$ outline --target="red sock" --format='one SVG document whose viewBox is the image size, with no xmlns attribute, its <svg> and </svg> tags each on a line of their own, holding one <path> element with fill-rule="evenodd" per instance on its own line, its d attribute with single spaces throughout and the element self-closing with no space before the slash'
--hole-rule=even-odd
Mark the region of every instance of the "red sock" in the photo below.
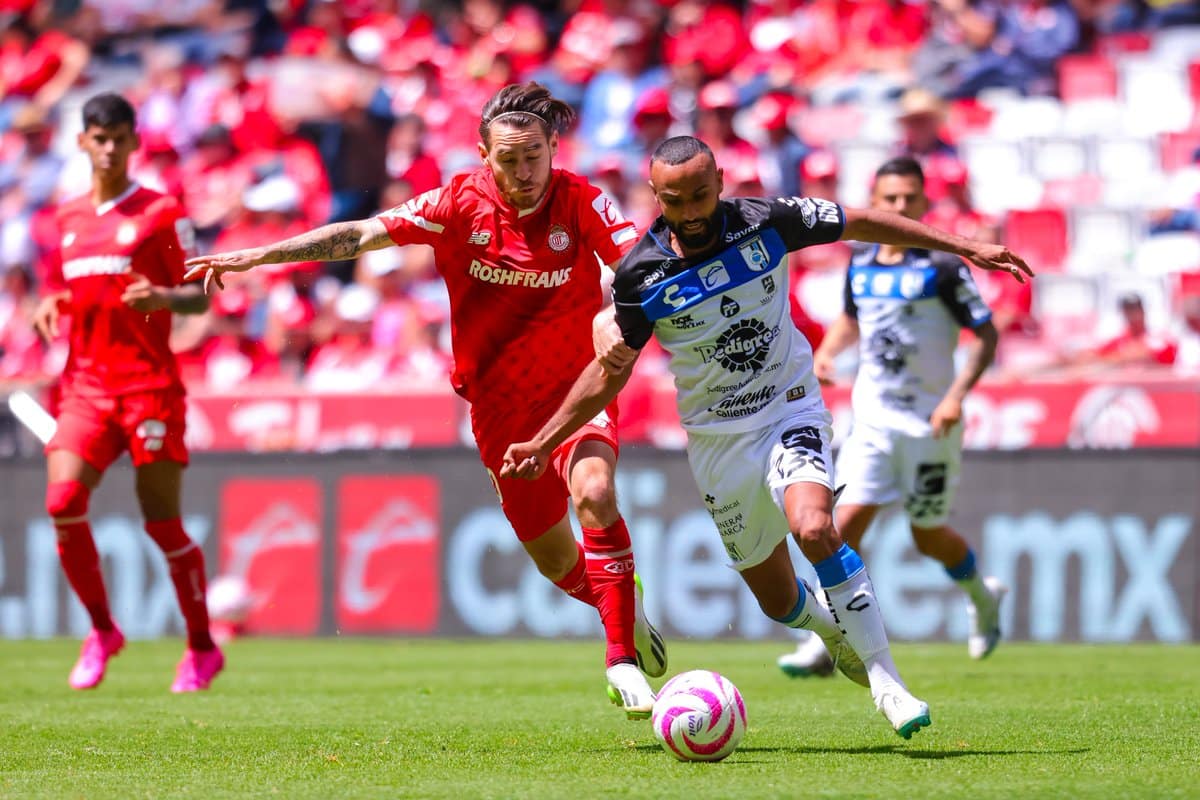
<svg viewBox="0 0 1200 800">
<path fill-rule="evenodd" d="M 70 585 L 90 616 L 96 630 L 109 631 L 114 627 L 110 612 L 98 554 L 88 521 L 80 521 L 56 525 L 58 540 L 58 551 L 61 563 Z"/>
<path fill-rule="evenodd" d="M 585 553 L 583 547 L 577 543 L 578 557 L 575 565 L 567 575 L 554 584 L 572 597 L 594 607 L 597 605 L 587 574 Z"/>
<path fill-rule="evenodd" d="M 211 638 L 206 600 L 205 564 L 202 550 L 184 531 L 180 519 L 176 519 L 147 522 L 144 528 L 166 556 L 180 609 L 185 620 L 189 648 L 196 650 L 211 650 L 216 646 Z"/>
<path fill-rule="evenodd" d="M 636 663 L 636 652 L 634 642 L 634 606 L 635 602 L 634 563 L 630 536 L 622 518 L 605 529 L 583 528 L 584 548 L 587 554 L 587 573 L 606 634 L 607 646 L 607 664 L 610 666 L 621 661 Z"/>
</svg>

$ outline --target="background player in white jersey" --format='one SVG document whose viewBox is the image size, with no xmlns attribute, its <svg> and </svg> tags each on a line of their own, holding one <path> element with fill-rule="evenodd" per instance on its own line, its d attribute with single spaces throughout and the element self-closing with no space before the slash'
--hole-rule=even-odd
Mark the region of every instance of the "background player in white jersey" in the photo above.
<svg viewBox="0 0 1200 800">
<path fill-rule="evenodd" d="M 845 282 L 843 314 L 835 321 L 814 356 L 814 371 L 821 382 L 833 381 L 835 357 L 858 341 L 860 361 L 852 395 L 854 428 L 838 455 L 837 475 L 846 486 L 837 508 L 836 522 L 844 540 L 855 549 L 882 506 L 902 500 L 918 551 L 942 563 L 949 575 L 967 593 L 970 630 L 967 648 L 972 659 L 988 656 L 1000 638 L 998 607 L 1007 589 L 993 578 L 980 578 L 974 554 L 965 540 L 946 524 L 960 477 L 963 399 L 993 360 L 999 335 L 964 263 L 957 255 L 892 245 L 876 245 L 860 249 L 852 258 Z M 919 220 L 928 209 L 921 166 L 909 156 L 886 161 L 875 174 L 870 207 Z M 832 674 L 833 662 L 819 638 L 809 637 L 792 653 L 779 658 L 779 666 L 788 675 Z M 960 328 L 970 328 L 976 334 L 963 367 L 956 376 L 953 361 Z"/>
<path fill-rule="evenodd" d="M 842 671 L 870 686 L 875 704 L 904 739 L 930 722 L 929 707 L 909 693 L 893 663 L 871 581 L 856 551 L 843 542 L 834 526 L 830 420 L 812 370 L 812 350 L 791 321 L 788 304 L 787 252 L 843 238 L 952 250 L 984 268 L 1029 273 L 1028 267 L 1005 248 L 948 235 L 901 216 L 873 210 L 843 209 L 832 202 L 807 198 L 736 198 L 722 201 L 723 176 L 706 144 L 687 136 L 668 139 L 651 156 L 650 177 L 662 214 L 620 263 L 614 282 L 615 321 L 622 344 L 601 351 L 599 362 L 586 368 L 560 408 L 531 441 L 510 445 L 502 474 L 533 478 L 541 474 L 554 447 L 614 398 L 626 381 L 637 353 L 653 334 L 668 352 L 693 473 L 728 554 L 767 615 L 788 626 L 811 629 L 832 645 Z M 817 571 L 828 607 L 821 605 L 807 585 L 798 581 L 785 542 L 789 530 Z"/>
</svg>

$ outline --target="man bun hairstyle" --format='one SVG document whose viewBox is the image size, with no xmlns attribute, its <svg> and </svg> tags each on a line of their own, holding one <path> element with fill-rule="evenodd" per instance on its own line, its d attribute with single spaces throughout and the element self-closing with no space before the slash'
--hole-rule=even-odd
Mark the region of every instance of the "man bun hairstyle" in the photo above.
<svg viewBox="0 0 1200 800">
<path fill-rule="evenodd" d="M 112 92 L 106 92 L 94 96 L 85 103 L 82 109 L 82 117 L 84 129 L 94 126 L 104 128 L 111 128 L 124 124 L 128 124 L 131 130 L 136 131 L 136 113 L 132 104 L 125 98 L 119 94 Z"/>
<path fill-rule="evenodd" d="M 654 151 L 651 157 L 650 164 L 661 163 L 672 166 L 684 164 L 700 154 L 706 154 L 715 164 L 715 157 L 710 147 L 704 142 L 692 136 L 684 135 L 669 138 L 662 142 Z"/>
<path fill-rule="evenodd" d="M 485 146 L 490 147 L 491 124 L 498 121 L 509 126 L 522 129 L 535 125 L 540 126 L 547 137 L 554 133 L 564 133 L 576 117 L 575 112 L 569 104 L 553 96 L 548 88 L 538 83 L 532 81 L 522 84 L 510 84 L 498 91 L 484 106 L 479 127 L 479 134 Z"/>
</svg>

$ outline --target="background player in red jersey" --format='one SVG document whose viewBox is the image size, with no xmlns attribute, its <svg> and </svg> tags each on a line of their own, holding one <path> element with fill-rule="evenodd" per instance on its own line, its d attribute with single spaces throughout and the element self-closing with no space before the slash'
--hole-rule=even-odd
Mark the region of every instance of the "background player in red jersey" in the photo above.
<svg viewBox="0 0 1200 800">
<path fill-rule="evenodd" d="M 191 259 L 188 277 L 204 274 L 221 286 L 221 275 L 262 265 L 298 261 L 351 259 L 363 252 L 393 245 L 426 244 L 434 247 L 436 264 L 450 292 L 454 360 L 453 388 L 470 403 L 472 427 L 483 460 L 506 515 L 540 572 L 571 596 L 598 608 L 606 632 L 609 696 L 632 719 L 649 717 L 654 695 L 638 667 L 654 678 L 666 672 L 664 643 L 642 613 L 629 534 L 616 506 L 613 478 L 618 449 L 615 403 L 554 451 L 546 475 L 536 483 L 498 478 L 507 443 L 530 436 L 562 401 L 579 371 L 593 360 L 591 318 L 602 307 L 601 262 L 613 267 L 638 237 L 633 224 L 625 220 L 607 195 L 575 174 L 551 168 L 560 133 L 571 121 L 574 111 L 539 84 L 508 85 L 487 102 L 481 116 L 479 154 L 485 166 L 370 219 L 337 223 L 267 246 Z M 583 546 L 575 541 L 566 513 L 569 496 L 583 529 Z"/>
<path fill-rule="evenodd" d="M 87 518 L 89 498 L 105 471 L 125 449 L 129 451 L 136 470 L 136 491 L 146 530 L 166 556 L 188 632 L 187 649 L 178 666 L 172 692 L 204 690 L 223 666 L 224 656 L 211 640 L 205 600 L 205 565 L 200 547 L 186 534 L 180 522 L 181 474 L 189 458 L 184 443 L 185 414 L 184 391 L 168 341 L 172 313 L 202 313 L 209 303 L 200 286 L 180 286 L 191 229 L 176 200 L 132 183 L 127 170 L 129 157 L 139 146 L 134 108 L 122 96 L 109 93 L 93 96 L 83 107 L 83 126 L 77 142 L 90 159 L 92 170 L 91 192 L 61 205 L 57 212 L 62 244 L 62 272 L 49 278 L 48 289 L 35 314 L 35 326 L 48 340 L 58 335 L 60 316 L 70 316 L 69 355 L 62 377 L 62 397 L 55 434 L 46 447 L 48 468 L 47 509 L 56 527 L 61 562 L 71 585 L 94 623 L 68 681 L 74 689 L 94 688 L 103 679 L 108 659 L 120 652 L 125 639 L 111 617 L 98 556 Z"/>
</svg>

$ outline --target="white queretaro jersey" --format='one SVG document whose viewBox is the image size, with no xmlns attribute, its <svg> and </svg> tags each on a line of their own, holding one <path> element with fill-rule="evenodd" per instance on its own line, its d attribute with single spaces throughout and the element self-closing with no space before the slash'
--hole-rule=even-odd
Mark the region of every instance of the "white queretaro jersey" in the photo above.
<svg viewBox="0 0 1200 800">
<path fill-rule="evenodd" d="M 767 426 L 794 412 L 821 402 L 818 384 L 812 372 L 812 349 L 790 318 L 787 252 L 839 239 L 844 227 L 844 213 L 837 204 L 824 200 L 790 197 L 773 199 L 737 198 L 721 201 L 718 212 L 719 242 L 707 253 L 683 259 L 671 249 L 668 228 L 661 216 L 623 259 L 616 272 L 613 287 L 616 316 L 627 345 L 640 350 L 653 333 L 670 356 L 681 422 L 686 429 L 706 433 L 739 433 Z"/>
<path fill-rule="evenodd" d="M 855 419 L 874 427 L 894 430 L 913 436 L 931 435 L 930 416 L 952 383 L 955 375 L 953 357 L 961 327 L 974 329 L 991 319 L 991 312 L 982 299 L 965 262 L 950 253 L 908 248 L 899 264 L 885 265 L 878 262 L 879 245 L 868 245 L 857 250 L 848 269 L 844 290 L 845 313 L 858 321 L 860 363 L 851 398 Z"/>
</svg>

